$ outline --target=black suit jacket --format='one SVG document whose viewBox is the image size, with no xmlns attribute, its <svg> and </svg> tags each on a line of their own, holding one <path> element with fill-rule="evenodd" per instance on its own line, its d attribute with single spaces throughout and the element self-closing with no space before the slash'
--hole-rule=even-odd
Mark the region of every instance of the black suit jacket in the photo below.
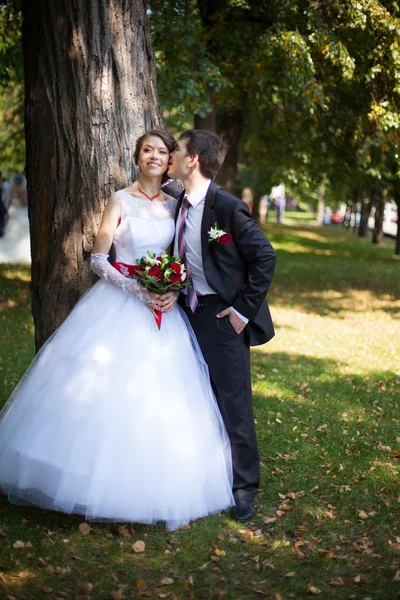
<svg viewBox="0 0 400 600">
<path fill-rule="evenodd" d="M 269 308 L 265 298 L 271 282 L 276 260 L 275 252 L 267 238 L 256 224 L 246 204 L 211 182 L 206 196 L 201 229 L 202 254 L 204 274 L 209 285 L 224 301 L 250 320 L 245 329 L 245 333 L 251 346 L 260 345 L 270 340 L 275 334 Z M 209 242 L 209 229 L 216 225 L 232 234 L 232 241 L 224 245 L 215 241 Z M 179 199 L 178 209 L 183 200 L 184 194 Z"/>
</svg>

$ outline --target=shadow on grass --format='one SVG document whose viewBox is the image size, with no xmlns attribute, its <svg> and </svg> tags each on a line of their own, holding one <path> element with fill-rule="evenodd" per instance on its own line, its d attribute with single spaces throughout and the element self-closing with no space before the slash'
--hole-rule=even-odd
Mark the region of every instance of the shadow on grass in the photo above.
<svg viewBox="0 0 400 600">
<path fill-rule="evenodd" d="M 259 351 L 254 351 L 252 356 L 255 416 L 257 421 L 260 447 L 266 472 L 270 474 L 273 465 L 284 465 L 286 481 L 289 487 L 308 478 L 310 487 L 313 480 L 318 480 L 318 473 L 329 468 L 337 480 L 336 489 L 343 478 L 363 475 L 364 483 L 369 482 L 372 489 L 383 486 L 394 493 L 398 486 L 397 475 L 398 461 L 391 459 L 387 446 L 396 451 L 398 444 L 398 411 L 397 396 L 400 383 L 400 375 L 384 370 L 371 371 L 367 378 L 351 373 L 344 375 L 339 372 L 342 365 L 336 361 L 280 352 L 266 355 Z M 375 461 L 383 463 L 374 468 Z"/>
<path fill-rule="evenodd" d="M 400 314 L 400 306 L 389 305 L 400 299 L 400 265 L 391 248 L 374 246 L 348 232 L 311 227 L 309 229 L 281 226 L 266 232 L 277 249 L 277 267 L 268 297 L 270 302 L 278 306 L 295 307 L 306 312 L 321 315 L 337 314 L 347 310 L 361 311 L 378 309 L 396 317 Z"/>
</svg>

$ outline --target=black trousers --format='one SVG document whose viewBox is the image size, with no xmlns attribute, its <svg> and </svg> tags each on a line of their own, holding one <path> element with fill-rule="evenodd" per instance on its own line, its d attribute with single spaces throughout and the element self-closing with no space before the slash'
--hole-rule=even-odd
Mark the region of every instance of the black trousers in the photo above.
<svg viewBox="0 0 400 600">
<path fill-rule="evenodd" d="M 179 303 L 185 312 L 194 331 L 208 367 L 212 384 L 223 420 L 231 443 L 233 470 L 233 492 L 236 500 L 248 500 L 253 501 L 259 487 L 260 463 L 253 415 L 250 364 L 250 350 L 243 331 L 238 335 L 230 323 L 228 315 L 221 319 L 216 318 L 217 314 L 227 308 L 227 304 L 217 300 L 215 304 L 197 307 L 194 314 L 180 295 Z"/>
</svg>

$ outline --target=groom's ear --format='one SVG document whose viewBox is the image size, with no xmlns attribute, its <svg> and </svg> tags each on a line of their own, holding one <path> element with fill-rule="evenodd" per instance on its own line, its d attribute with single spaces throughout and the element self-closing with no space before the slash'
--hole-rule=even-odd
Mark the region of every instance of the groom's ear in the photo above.
<svg viewBox="0 0 400 600">
<path fill-rule="evenodd" d="M 189 156 L 188 167 L 191 168 L 195 168 L 198 164 L 199 166 L 199 158 L 197 154 L 195 154 Z"/>
</svg>

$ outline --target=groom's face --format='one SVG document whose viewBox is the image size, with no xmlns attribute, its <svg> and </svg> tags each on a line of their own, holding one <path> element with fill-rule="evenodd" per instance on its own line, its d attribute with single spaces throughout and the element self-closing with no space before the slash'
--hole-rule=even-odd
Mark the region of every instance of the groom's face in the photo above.
<svg viewBox="0 0 400 600">
<path fill-rule="evenodd" d="M 168 176 L 177 179 L 184 179 L 189 175 L 191 170 L 189 167 L 190 160 L 191 158 L 188 154 L 187 149 L 187 145 L 186 141 L 182 139 L 177 142 L 177 146 L 175 151 L 171 153 L 170 161 L 170 165 L 167 172 Z"/>
</svg>

